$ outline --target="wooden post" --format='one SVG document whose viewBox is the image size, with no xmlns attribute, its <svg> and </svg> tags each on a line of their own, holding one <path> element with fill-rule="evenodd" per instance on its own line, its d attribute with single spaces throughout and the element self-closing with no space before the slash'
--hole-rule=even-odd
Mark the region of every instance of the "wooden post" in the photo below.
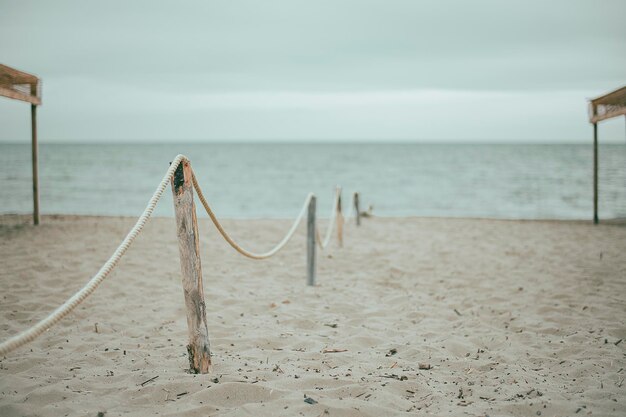
<svg viewBox="0 0 626 417">
<path fill-rule="evenodd" d="M 598 224 L 599 221 L 598 216 L 598 132 L 597 123 L 593 123 L 594 131 L 594 143 L 593 147 L 594 151 L 593 171 L 594 202 L 593 200 L 594 208 L 594 224 Z"/>
<path fill-rule="evenodd" d="M 211 364 L 210 349 L 206 316 L 202 277 L 197 220 L 193 195 L 191 168 L 188 161 L 182 161 L 176 170 L 171 182 L 172 187 L 180 255 L 183 288 L 186 307 L 189 341 L 187 348 L 189 356 L 190 372 L 206 374 L 210 371 Z"/>
<path fill-rule="evenodd" d="M 35 104 L 31 104 L 31 126 L 32 142 L 31 146 L 32 158 L 32 170 L 33 192 L 33 219 L 34 225 L 38 225 L 40 223 L 39 202 L 39 192 L 38 169 L 38 147 L 37 134 L 36 111 L 37 107 Z"/>
<path fill-rule="evenodd" d="M 310 287 L 315 285 L 316 265 L 316 197 L 312 195 L 308 208 L 307 231 L 307 283 Z"/>
<path fill-rule="evenodd" d="M 342 188 L 338 185 L 336 191 L 338 194 L 338 201 L 336 209 L 337 213 L 336 212 L 337 222 L 337 234 L 339 247 L 343 247 L 343 231 L 344 219 L 342 211 Z"/>
<path fill-rule="evenodd" d="M 359 197 L 359 193 L 357 192 L 355 192 L 353 197 L 355 213 L 356 213 L 356 225 L 359 226 L 360 226 L 360 216 Z"/>
</svg>

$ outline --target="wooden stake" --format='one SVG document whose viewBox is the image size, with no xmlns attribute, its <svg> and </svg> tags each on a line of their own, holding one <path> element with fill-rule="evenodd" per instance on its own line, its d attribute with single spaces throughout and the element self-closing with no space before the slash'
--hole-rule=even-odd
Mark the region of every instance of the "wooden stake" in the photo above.
<svg viewBox="0 0 626 417">
<path fill-rule="evenodd" d="M 343 247 L 343 233 L 344 219 L 342 211 L 342 188 L 338 185 L 336 191 L 338 194 L 338 201 L 336 209 L 337 213 L 336 212 L 337 222 L 337 235 L 338 239 L 339 247 Z"/>
<path fill-rule="evenodd" d="M 308 207 L 307 230 L 307 283 L 310 287 L 315 285 L 316 265 L 316 197 L 312 196 Z"/>
<path fill-rule="evenodd" d="M 37 106 L 34 104 L 31 105 L 31 126 L 32 142 L 31 146 L 32 158 L 32 170 L 33 192 L 33 219 L 34 225 L 38 225 L 40 223 L 39 202 L 39 192 L 38 169 L 38 148 L 37 133 L 36 112 Z"/>
<path fill-rule="evenodd" d="M 594 224 L 598 224 L 599 221 L 598 216 L 598 132 L 597 123 L 593 123 L 594 131 L 594 143 L 593 147 L 594 151 L 593 172 L 594 201 Z"/>
<path fill-rule="evenodd" d="M 359 193 L 355 191 L 353 201 L 354 199 L 354 207 L 356 215 L 356 222 L 357 226 L 360 226 L 360 216 L 359 197 Z"/>
<path fill-rule="evenodd" d="M 188 161 L 182 161 L 175 172 L 171 183 L 172 187 L 180 255 L 183 288 L 186 307 L 189 341 L 187 348 L 189 356 L 190 372 L 204 374 L 210 372 L 211 362 L 203 287 L 197 220 L 193 195 L 193 191 L 191 169 Z"/>
</svg>

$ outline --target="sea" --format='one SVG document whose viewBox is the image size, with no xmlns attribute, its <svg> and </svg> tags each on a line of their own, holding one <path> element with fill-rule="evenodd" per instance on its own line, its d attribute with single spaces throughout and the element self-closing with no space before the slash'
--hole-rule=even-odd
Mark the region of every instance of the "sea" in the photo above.
<svg viewBox="0 0 626 417">
<path fill-rule="evenodd" d="M 334 187 L 342 186 L 344 207 L 349 208 L 353 192 L 359 191 L 362 210 L 371 209 L 374 215 L 391 217 L 406 216 L 459 217 L 513 219 L 591 219 L 593 212 L 593 150 L 591 145 L 483 144 L 264 144 L 228 143 L 169 144 L 41 144 L 39 151 L 41 213 L 46 214 L 67 214 L 113 216 L 139 216 L 172 161 L 179 152 L 189 157 L 204 192 L 219 217 L 226 218 L 291 218 L 297 215 L 307 194 L 312 191 L 317 196 L 319 216 L 326 217 L 330 214 Z M 31 152 L 29 144 L 0 144 L 0 213 L 32 213 Z M 603 218 L 626 218 L 626 144 L 600 145 L 599 152 L 599 215 Z M 173 216 L 172 196 L 168 189 L 155 210 L 156 216 Z M 198 216 L 206 216 L 199 207 Z"/>
</svg>

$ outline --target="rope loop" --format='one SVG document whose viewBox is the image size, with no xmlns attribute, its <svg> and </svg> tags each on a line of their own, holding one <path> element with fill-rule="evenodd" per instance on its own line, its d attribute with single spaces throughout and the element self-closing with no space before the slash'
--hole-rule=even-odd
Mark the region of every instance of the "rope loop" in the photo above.
<svg viewBox="0 0 626 417">
<path fill-rule="evenodd" d="M 57 323 L 66 316 L 95 291 L 98 286 L 107 278 L 147 223 L 179 165 L 184 161 L 191 163 L 186 156 L 179 154 L 172 162 L 153 194 L 146 207 L 126 236 L 114 252 L 95 275 L 77 292 L 49 315 L 34 325 L 0 344 L 0 357 L 32 341 Z M 284 248 L 294 235 L 297 228 L 302 219 L 313 196 L 312 192 L 308 194 L 300 211 L 284 238 L 272 249 L 263 253 L 254 253 L 243 248 L 227 233 L 208 203 L 199 185 L 193 169 L 191 169 L 193 185 L 201 203 L 222 237 L 238 252 L 246 257 L 259 260 L 268 258 L 274 255 Z M 334 225 L 336 223 L 340 192 L 338 187 L 335 194 L 331 216 L 324 240 L 321 241 L 319 231 L 316 227 L 316 240 L 322 250 L 327 247 L 331 237 Z"/>
<path fill-rule="evenodd" d="M 244 256 L 257 260 L 266 259 L 274 255 L 284 248 L 286 244 L 290 241 L 294 234 L 306 211 L 313 194 L 309 193 L 305 200 L 301 210 L 284 238 L 272 249 L 263 253 L 255 253 L 247 250 L 242 247 L 227 233 L 208 203 L 196 178 L 194 171 L 192 170 L 192 177 L 193 185 L 196 190 L 199 200 L 215 226 L 224 239 L 228 242 L 231 247 Z"/>
</svg>

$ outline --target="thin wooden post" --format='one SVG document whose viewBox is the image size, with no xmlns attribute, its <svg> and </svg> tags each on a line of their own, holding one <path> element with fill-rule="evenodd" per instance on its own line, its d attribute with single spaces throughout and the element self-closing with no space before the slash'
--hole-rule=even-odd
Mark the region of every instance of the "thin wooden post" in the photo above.
<svg viewBox="0 0 626 417">
<path fill-rule="evenodd" d="M 342 188 L 338 185 L 336 191 L 338 194 L 338 201 L 336 209 L 337 213 L 336 212 L 337 222 L 337 234 L 339 247 L 343 247 L 343 233 L 344 219 L 342 209 Z"/>
<path fill-rule="evenodd" d="M 594 224 L 598 224 L 599 220 L 598 215 L 598 130 L 597 123 L 593 123 L 594 131 L 594 143 L 593 147 L 594 151 L 593 172 L 594 202 L 593 200 L 594 208 Z"/>
<path fill-rule="evenodd" d="M 171 182 L 173 195 L 179 245 L 182 279 L 186 308 L 189 342 L 187 346 L 190 370 L 193 373 L 200 373 L 204 374 L 210 371 L 211 361 L 203 286 L 197 220 L 193 196 L 193 192 L 191 168 L 188 161 L 182 161 L 176 170 Z"/>
<path fill-rule="evenodd" d="M 359 204 L 359 193 L 357 192 L 355 192 L 353 197 L 355 213 L 356 213 L 356 225 L 359 226 L 361 222 L 360 215 L 361 214 Z"/>
<path fill-rule="evenodd" d="M 315 285 L 316 265 L 316 197 L 312 196 L 308 207 L 307 230 L 307 283 L 310 287 Z"/>
<path fill-rule="evenodd" d="M 40 223 L 39 200 L 39 192 L 38 169 L 38 147 L 37 134 L 36 111 L 37 107 L 35 104 L 31 104 L 31 126 L 32 142 L 31 146 L 32 158 L 32 170 L 33 192 L 33 219 L 34 225 L 38 225 Z"/>
</svg>

